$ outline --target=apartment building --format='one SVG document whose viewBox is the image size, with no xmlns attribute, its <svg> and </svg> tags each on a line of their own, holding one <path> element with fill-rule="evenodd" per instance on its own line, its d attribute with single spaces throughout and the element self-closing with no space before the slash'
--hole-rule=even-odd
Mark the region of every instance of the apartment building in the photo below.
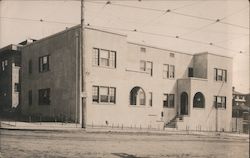
<svg viewBox="0 0 250 158">
<path fill-rule="evenodd" d="M 85 112 L 88 126 L 101 126 L 99 125 L 145 128 L 154 128 L 173 127 L 182 130 L 187 130 L 228 131 L 231 129 L 232 97 L 232 59 L 228 57 L 208 53 L 190 54 L 127 41 L 126 35 L 93 28 L 86 28 L 84 31 L 84 48 L 86 61 L 84 63 L 85 71 L 86 94 L 82 94 L 82 71 L 80 27 L 76 26 L 23 47 L 22 52 L 22 110 L 24 115 L 39 115 L 50 118 L 65 117 L 69 120 L 80 122 L 82 115 L 82 97 L 86 96 L 86 107 Z"/>
</svg>

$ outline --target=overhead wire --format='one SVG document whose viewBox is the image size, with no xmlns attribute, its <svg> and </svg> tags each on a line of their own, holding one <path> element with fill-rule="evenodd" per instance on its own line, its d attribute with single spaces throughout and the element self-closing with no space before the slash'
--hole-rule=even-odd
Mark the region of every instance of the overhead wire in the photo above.
<svg viewBox="0 0 250 158">
<path fill-rule="evenodd" d="M 182 16 L 198 19 L 203 20 L 214 22 L 214 21 L 218 20 L 218 22 L 226 25 L 232 25 L 230 26 L 238 27 L 244 29 L 249 29 L 249 27 L 247 27 L 235 24 L 224 22 L 221 21 L 221 20 L 209 18 L 208 17 L 204 17 L 188 14 L 174 11 L 170 10 L 168 10 L 169 13 L 171 13 Z M 110 5 L 113 5 L 122 7 L 126 7 L 140 9 L 151 11 L 163 12 L 163 13 L 167 11 L 167 10 L 159 9 L 145 7 L 141 7 L 129 5 L 121 4 L 114 3 L 110 3 Z M 86 2 L 90 2 L 92 3 L 94 2 L 88 1 Z"/>
<path fill-rule="evenodd" d="M 205 42 L 191 39 L 185 38 L 180 37 L 171 35 L 163 34 L 154 33 L 150 32 L 142 31 L 134 29 L 135 30 L 122 28 L 109 27 L 105 26 L 106 27 L 93 25 L 88 25 L 90 26 L 109 29 L 116 29 L 129 32 L 134 32 L 150 35 L 156 36 L 169 38 L 182 40 L 184 41 L 188 41 L 194 43 L 206 45 L 209 46 L 207 45 L 214 47 L 226 50 L 231 52 L 238 53 L 243 53 L 243 51 L 240 51 L 227 48 L 220 46 L 211 42 Z"/>
</svg>

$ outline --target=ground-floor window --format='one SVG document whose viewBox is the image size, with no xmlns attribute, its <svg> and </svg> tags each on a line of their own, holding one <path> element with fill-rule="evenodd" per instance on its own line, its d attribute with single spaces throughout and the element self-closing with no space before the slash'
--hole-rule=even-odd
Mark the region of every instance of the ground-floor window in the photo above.
<svg viewBox="0 0 250 158">
<path fill-rule="evenodd" d="M 146 100 L 146 96 L 144 90 L 140 87 L 134 87 L 130 92 L 130 105 L 145 105 Z"/>
<path fill-rule="evenodd" d="M 48 89 L 39 89 L 38 91 L 39 97 L 38 102 L 39 100 L 39 105 L 50 105 L 50 88 L 46 88 Z"/>
<path fill-rule="evenodd" d="M 222 108 L 226 109 L 226 96 L 214 96 L 214 104 L 215 108 Z"/>
<path fill-rule="evenodd" d="M 173 94 L 163 94 L 163 107 L 166 108 L 174 108 L 175 100 L 174 102 L 175 98 L 175 95 Z"/>
<path fill-rule="evenodd" d="M 30 107 L 32 104 L 32 90 L 29 90 L 28 95 L 28 103 Z"/>
<path fill-rule="evenodd" d="M 204 108 L 205 106 L 205 99 L 204 95 L 200 92 L 198 92 L 194 95 L 193 102 L 193 107 L 198 108 Z"/>
<path fill-rule="evenodd" d="M 92 101 L 96 103 L 113 103 L 113 105 L 116 101 L 116 88 L 112 87 L 102 86 L 93 86 L 92 89 Z"/>
</svg>

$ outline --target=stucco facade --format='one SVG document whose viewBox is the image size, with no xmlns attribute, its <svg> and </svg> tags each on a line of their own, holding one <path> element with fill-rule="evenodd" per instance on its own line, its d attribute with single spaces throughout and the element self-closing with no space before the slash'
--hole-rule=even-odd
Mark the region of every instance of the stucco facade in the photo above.
<svg viewBox="0 0 250 158">
<path fill-rule="evenodd" d="M 228 57 L 220 56 L 208 53 L 202 53 L 193 55 L 136 43 L 128 42 L 126 35 L 118 34 L 106 31 L 90 28 L 84 30 L 85 36 L 84 43 L 86 62 L 86 94 L 87 98 L 86 111 L 87 125 L 92 126 L 101 126 L 99 125 L 145 128 L 160 128 L 167 127 L 171 122 L 175 128 L 182 130 L 188 129 L 191 130 L 222 130 L 229 131 L 232 111 L 230 102 L 232 95 L 231 89 L 232 67 L 232 59 Z M 38 113 L 44 116 L 54 117 L 62 113 L 72 120 L 78 121 L 81 120 L 81 65 L 79 60 L 77 60 L 80 56 L 79 44 L 77 43 L 80 27 L 73 28 L 36 42 L 23 48 L 23 60 L 22 64 L 23 68 L 22 98 L 23 112 L 26 114 L 33 114 Z M 50 105 L 38 105 L 37 91 L 42 88 L 50 88 Z M 38 58 L 48 54 L 50 56 L 49 60 L 50 70 L 43 73 L 38 73 Z M 214 100 L 215 96 L 224 96 L 217 99 L 227 100 L 226 107 L 220 108 L 215 108 Z M 202 107 L 193 108 L 193 100 L 194 96 L 197 92 L 201 92 L 205 98 L 204 102 L 200 103 L 202 98 L 196 97 L 198 101 L 197 105 Z M 33 74 L 28 74 L 28 64 L 29 60 L 34 61 L 33 70 Z M 28 106 L 28 91 L 32 89 L 33 95 L 32 105 Z M 181 100 L 183 92 L 185 92 L 187 100 Z M 215 69 L 219 76 L 219 81 L 215 78 Z M 220 72 L 225 75 L 220 75 Z"/>
</svg>

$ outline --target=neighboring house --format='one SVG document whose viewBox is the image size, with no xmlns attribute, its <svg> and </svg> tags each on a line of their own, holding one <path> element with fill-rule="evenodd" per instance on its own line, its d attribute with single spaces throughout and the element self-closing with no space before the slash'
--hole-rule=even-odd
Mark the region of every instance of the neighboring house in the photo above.
<svg viewBox="0 0 250 158">
<path fill-rule="evenodd" d="M 12 44 L 7 46 L 0 49 L 0 112 L 4 112 L 11 111 L 11 109 L 16 108 L 19 104 L 20 106 L 20 79 L 21 59 L 21 47 L 34 41 L 30 39 L 22 42 L 17 45 Z"/>
<path fill-rule="evenodd" d="M 248 133 L 249 131 L 250 123 L 249 114 L 250 110 L 250 106 L 249 102 L 250 94 L 245 94 L 235 91 L 235 89 L 233 86 L 233 90 L 232 111 L 232 131 L 239 132 Z"/>
<path fill-rule="evenodd" d="M 173 127 L 182 130 L 231 131 L 232 97 L 232 58 L 224 56 L 208 53 L 190 54 L 159 48 L 153 46 L 135 43 L 127 41 L 126 35 L 116 33 L 92 28 L 85 28 L 84 46 L 86 61 L 84 64 L 86 75 L 86 94 L 82 94 L 82 66 L 80 58 L 81 54 L 80 48 L 81 44 L 80 26 L 76 26 L 23 47 L 22 52 L 22 110 L 24 115 L 37 115 L 53 119 L 58 119 L 63 117 L 68 120 L 79 122 L 82 116 L 82 97 L 87 96 L 86 116 L 87 124 L 92 126 L 109 125 L 128 127 L 147 128 L 154 128 Z"/>
<path fill-rule="evenodd" d="M 18 45 L 9 45 L 5 47 L 0 49 L 0 110 L 1 112 L 5 111 L 5 112 L 9 111 L 13 108 L 15 108 L 19 105 L 20 101 L 20 73 L 21 57 L 20 46 Z"/>
</svg>

